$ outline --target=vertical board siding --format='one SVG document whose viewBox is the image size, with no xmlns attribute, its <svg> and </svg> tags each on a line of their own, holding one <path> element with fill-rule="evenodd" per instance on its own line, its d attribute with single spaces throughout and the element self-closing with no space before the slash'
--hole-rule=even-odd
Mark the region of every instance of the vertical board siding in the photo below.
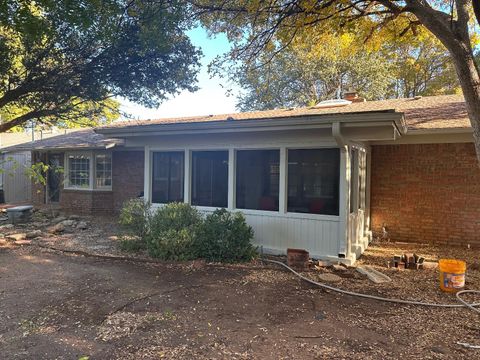
<svg viewBox="0 0 480 360">
<path fill-rule="evenodd" d="M 8 153 L 3 155 L 2 168 L 3 185 L 5 200 L 8 203 L 25 202 L 31 200 L 31 191 L 32 181 L 26 170 L 31 166 L 31 154 L 28 150 L 27 152 Z"/>
<path fill-rule="evenodd" d="M 247 222 L 255 231 L 254 243 L 267 249 L 275 250 L 283 253 L 288 248 L 300 248 L 309 251 L 311 255 L 318 256 L 338 256 L 338 244 L 337 240 L 339 235 L 339 221 L 292 217 L 284 216 L 275 216 L 251 214 L 245 214 Z"/>
</svg>

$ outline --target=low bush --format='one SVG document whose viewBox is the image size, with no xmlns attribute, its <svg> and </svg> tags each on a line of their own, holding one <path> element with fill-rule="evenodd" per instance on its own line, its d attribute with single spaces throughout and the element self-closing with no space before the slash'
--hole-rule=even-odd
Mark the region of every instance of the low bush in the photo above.
<svg viewBox="0 0 480 360">
<path fill-rule="evenodd" d="M 144 239 L 136 237 L 133 238 L 125 236 L 120 239 L 120 241 L 119 246 L 122 251 L 131 252 L 138 252 L 146 249 L 146 244 L 144 240 Z"/>
<path fill-rule="evenodd" d="M 182 203 L 170 203 L 157 210 L 150 220 L 150 229 L 146 237 L 147 250 L 151 256 L 157 257 L 166 260 L 188 260 L 196 258 L 195 247 L 194 245 L 198 229 L 202 222 L 202 218 L 197 210 L 188 204 Z"/>
<path fill-rule="evenodd" d="M 149 225 L 151 208 L 150 204 L 142 199 L 133 199 L 125 202 L 121 210 L 119 220 L 120 224 L 132 235 L 139 237 L 140 239 L 144 239 L 149 229 Z"/>
<path fill-rule="evenodd" d="M 125 251 L 138 251 L 146 249 L 151 256 L 166 260 L 182 261 L 200 258 L 217 262 L 239 262 L 251 260 L 256 254 L 256 250 L 251 243 L 253 236 L 253 229 L 247 225 L 244 216 L 240 212 L 233 213 L 223 209 L 216 210 L 204 219 L 197 210 L 188 204 L 182 203 L 170 203 L 160 208 L 151 216 L 150 206 L 139 199 L 126 202 L 120 214 L 120 222 L 133 236 L 123 238 L 120 244 L 121 249 Z"/>
<path fill-rule="evenodd" d="M 254 234 L 252 228 L 246 224 L 245 218 L 242 213 L 238 212 L 233 213 L 223 209 L 219 209 L 208 215 L 200 227 L 195 242 L 195 252 L 198 257 L 203 258 L 209 261 L 222 262 L 237 262 L 248 261 L 255 257 L 256 250 L 251 243 Z"/>
</svg>

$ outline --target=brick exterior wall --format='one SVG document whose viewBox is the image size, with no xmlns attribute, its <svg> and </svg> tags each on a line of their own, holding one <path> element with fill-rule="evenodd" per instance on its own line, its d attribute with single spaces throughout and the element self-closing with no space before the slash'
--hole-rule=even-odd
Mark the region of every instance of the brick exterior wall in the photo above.
<svg viewBox="0 0 480 360">
<path fill-rule="evenodd" d="M 82 214 L 97 213 L 113 213 L 117 212 L 121 209 L 123 202 L 129 199 L 138 197 L 143 190 L 144 184 L 144 155 L 143 151 L 114 151 L 112 157 L 112 191 L 97 190 L 93 191 L 82 190 L 60 189 L 60 197 L 59 208 L 65 211 Z M 46 190 L 44 185 L 33 184 L 32 189 L 32 201 L 34 206 L 39 207 L 45 207 Z M 35 153 L 36 159 L 43 160 Z"/>
<path fill-rule="evenodd" d="M 373 231 L 380 231 L 384 223 L 392 241 L 405 241 L 465 245 L 480 246 L 480 171 L 477 161 L 473 144 L 469 143 L 458 143 L 456 144 L 425 144 L 373 146 L 371 160 L 371 218 Z"/>
<path fill-rule="evenodd" d="M 126 200 L 138 197 L 144 190 L 144 151 L 118 151 L 113 153 L 112 164 L 112 181 L 113 203 L 113 208 L 115 211 L 119 211 Z"/>
</svg>

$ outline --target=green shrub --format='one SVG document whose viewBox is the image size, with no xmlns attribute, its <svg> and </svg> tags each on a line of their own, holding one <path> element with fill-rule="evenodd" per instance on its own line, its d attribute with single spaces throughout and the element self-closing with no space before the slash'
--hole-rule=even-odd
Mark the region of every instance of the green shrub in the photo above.
<svg viewBox="0 0 480 360">
<path fill-rule="evenodd" d="M 209 261 L 222 262 L 238 262 L 251 260 L 256 254 L 255 249 L 251 243 L 253 236 L 253 229 L 246 224 L 244 216 L 240 212 L 235 213 L 229 212 L 225 209 L 217 210 L 203 219 L 198 211 L 187 203 L 170 203 L 160 208 L 151 216 L 150 206 L 139 199 L 127 201 L 121 211 L 120 222 L 134 237 L 124 237 L 120 243 L 120 248 L 125 251 L 138 251 L 146 249 L 151 256 L 166 260 L 182 261 L 203 258 Z"/>
<path fill-rule="evenodd" d="M 146 202 L 142 199 L 133 199 L 125 202 L 121 210 L 119 220 L 121 225 L 126 229 L 133 235 L 137 236 L 141 239 L 144 239 L 147 233 L 149 228 L 150 212 L 151 208 L 150 204 Z"/>
<path fill-rule="evenodd" d="M 255 257 L 256 253 L 255 249 L 251 243 L 254 234 L 252 228 L 246 224 L 244 216 L 239 212 L 232 213 L 224 209 L 219 209 L 208 215 L 199 229 L 195 244 L 195 252 L 198 257 L 203 258 L 209 261 L 228 262 L 235 262 L 248 261 Z"/>
<path fill-rule="evenodd" d="M 202 218 L 197 210 L 188 204 L 182 203 L 170 203 L 157 210 L 150 220 L 150 230 L 146 237 L 147 248 L 151 256 L 157 257 L 166 260 L 188 260 L 196 258 L 196 256 L 194 244 L 198 229 L 202 222 Z"/>
<path fill-rule="evenodd" d="M 144 239 L 135 237 L 135 238 L 124 237 L 120 239 L 120 241 L 119 246 L 122 251 L 131 252 L 138 252 L 146 249 L 146 245 Z"/>
</svg>

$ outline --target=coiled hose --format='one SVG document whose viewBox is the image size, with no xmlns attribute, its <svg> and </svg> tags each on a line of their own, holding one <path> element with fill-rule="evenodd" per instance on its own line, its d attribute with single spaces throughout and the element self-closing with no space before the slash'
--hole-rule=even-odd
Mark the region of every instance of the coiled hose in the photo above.
<svg viewBox="0 0 480 360">
<path fill-rule="evenodd" d="M 461 308 L 466 307 L 480 314 L 480 310 L 475 307 L 480 306 L 480 303 L 469 303 L 462 299 L 461 296 L 466 293 L 475 294 L 480 294 L 480 290 L 465 290 L 457 292 L 456 296 L 460 304 L 446 304 L 432 303 L 419 301 L 398 299 L 394 298 L 386 298 L 379 296 L 372 295 L 354 292 L 338 288 L 322 283 L 315 281 L 304 276 L 293 269 L 284 263 L 279 261 L 262 258 L 262 261 L 279 265 L 283 267 L 301 279 L 311 284 L 336 292 L 352 296 L 376 300 L 386 302 L 433 307 L 448 308 Z"/>
</svg>

